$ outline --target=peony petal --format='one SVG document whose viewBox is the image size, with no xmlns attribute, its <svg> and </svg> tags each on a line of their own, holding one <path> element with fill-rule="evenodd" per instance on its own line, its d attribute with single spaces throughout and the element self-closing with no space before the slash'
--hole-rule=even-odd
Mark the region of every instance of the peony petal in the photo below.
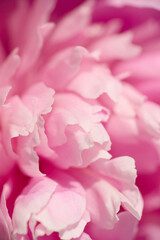
<svg viewBox="0 0 160 240">
<path fill-rule="evenodd" d="M 1 86 L 6 86 L 7 84 L 7 86 L 11 84 L 11 80 L 15 74 L 20 64 L 20 58 L 18 54 L 18 49 L 16 49 L 18 48 L 14 49 L 11 53 L 6 59 L 3 63 L 0 68 L 0 72 Z M 10 71 L 7 70 L 10 69 Z"/>
<path fill-rule="evenodd" d="M 0 209 L 0 238 L 4 240 L 9 240 L 13 239 L 11 237 L 11 233 L 13 229 L 13 228 L 10 216 L 9 215 L 8 210 L 6 205 L 6 201 L 10 191 L 10 187 L 9 184 L 5 184 L 3 187 L 1 196 Z"/>
<path fill-rule="evenodd" d="M 124 202 L 124 206 L 138 219 L 140 219 L 142 214 L 143 204 L 142 200 L 137 187 L 135 187 L 136 172 L 135 167 L 135 163 L 133 159 L 129 157 L 118 157 L 120 158 L 116 158 L 109 161 L 98 161 L 92 164 L 92 167 L 101 174 L 107 177 L 107 178 L 110 177 L 108 181 L 114 185 L 121 193 L 121 201 Z"/>
<path fill-rule="evenodd" d="M 47 178 L 40 177 L 42 178 L 36 178 L 31 180 L 30 184 L 24 189 L 23 194 L 18 197 L 15 203 L 14 211 L 13 212 L 13 216 L 14 234 L 27 234 L 27 222 L 30 220 L 31 216 L 39 212 L 48 202 L 56 188 L 57 184 L 53 181 Z M 21 217 L 18 216 L 23 216 Z"/>
<path fill-rule="evenodd" d="M 135 184 L 136 171 L 135 170 L 134 160 L 128 157 L 124 157 L 106 161 L 100 160 L 92 164 L 91 167 L 93 171 L 89 170 L 85 172 L 77 171 L 70 171 L 82 184 L 86 188 L 87 196 L 87 208 L 91 215 L 91 221 L 101 228 L 111 229 L 118 220 L 117 214 L 120 208 L 121 202 L 128 211 L 138 219 L 140 219 L 142 212 L 143 203 L 141 197 Z M 109 167 L 108 170 L 105 166 Z M 111 169 L 109 166 L 112 166 Z"/>
<path fill-rule="evenodd" d="M 44 3 L 42 0 L 34 1 L 32 7 L 30 7 L 30 5 L 27 1 L 19 2 L 17 7 L 10 17 L 9 25 L 11 33 L 11 36 L 10 36 L 13 40 L 13 45 L 18 46 L 16 45 L 20 46 L 20 55 L 22 55 L 23 60 L 22 62 L 21 69 L 27 69 L 34 63 L 37 58 L 39 54 L 40 49 L 42 45 L 42 41 L 41 30 L 37 29 L 40 27 L 47 21 L 52 10 L 54 8 L 55 2 L 54 0 L 48 0 Z M 30 41 L 26 41 L 26 38 L 27 40 L 29 35 L 30 37 Z M 19 32 L 23 33 L 20 35 L 17 33 Z M 32 55 L 32 58 L 29 57 Z M 24 25 L 26 25 L 25 29 Z"/>
<path fill-rule="evenodd" d="M 122 212 L 118 214 L 119 221 L 116 223 L 114 229 L 108 230 L 100 228 L 98 228 L 95 224 L 91 224 L 89 227 L 89 231 L 90 235 L 98 240 L 117 240 L 115 239 L 124 240 L 129 240 L 127 239 L 133 240 L 135 236 L 137 230 L 137 226 L 138 222 L 132 215 L 127 212 Z"/>
<path fill-rule="evenodd" d="M 145 133 L 149 134 L 149 136 L 156 137 L 154 138 L 160 137 L 160 109 L 159 105 L 156 104 L 151 102 L 146 102 L 146 103 L 142 105 L 142 106 L 139 110 L 138 115 L 140 127 Z"/>
<path fill-rule="evenodd" d="M 85 202 L 83 198 L 79 195 L 79 196 L 76 194 L 68 190 L 69 191 L 63 192 L 58 192 L 52 196 L 52 197 L 47 205 L 47 206 L 46 210 L 45 208 L 36 216 L 36 220 L 42 223 L 44 227 L 51 231 L 56 231 L 58 232 L 79 221 L 80 221 L 81 217 L 82 217 L 85 210 Z"/>
<path fill-rule="evenodd" d="M 128 31 L 124 33 L 112 35 L 108 37 L 105 38 L 105 37 L 98 40 L 90 46 L 89 49 L 91 51 L 99 50 L 100 54 L 100 60 L 104 61 L 117 60 L 122 60 L 129 59 L 136 56 L 140 54 L 141 50 L 142 49 L 138 46 L 132 43 L 133 35 L 131 34 L 133 33 Z"/>
<path fill-rule="evenodd" d="M 24 189 L 17 199 L 14 206 L 13 216 L 14 236 L 20 236 L 26 234 L 28 230 L 27 227 L 28 225 L 32 233 L 34 239 L 39 236 L 49 235 L 55 232 L 59 232 L 63 239 L 68 239 L 67 236 L 74 237 L 78 237 L 81 235 L 86 224 L 90 220 L 89 215 L 86 211 L 86 205 L 85 194 L 84 190 L 81 185 L 77 182 L 71 177 L 66 174 L 59 171 L 54 171 L 54 180 L 46 177 L 33 178 L 28 185 Z M 22 211 L 24 205 L 26 206 L 25 211 Z M 18 216 L 22 216 L 23 220 L 21 221 Z M 53 174 L 52 170 L 50 174 Z"/>
<path fill-rule="evenodd" d="M 3 106 L 6 100 L 8 94 L 12 87 L 10 86 L 6 86 L 0 89 L 0 106 Z"/>
<path fill-rule="evenodd" d="M 18 156 L 18 163 L 23 173 L 29 176 L 34 177 L 42 176 L 43 175 L 39 170 L 39 158 L 34 148 L 35 147 L 40 144 L 39 133 L 36 127 L 35 129 L 29 136 L 23 137 L 20 136 L 17 141 L 18 141 L 16 148 L 16 152 Z"/>
<path fill-rule="evenodd" d="M 32 115 L 31 113 L 23 103 L 18 96 L 16 96 L 12 98 L 9 103 L 9 107 L 3 109 L 4 115 L 3 119 L 4 129 L 5 129 L 5 126 L 8 125 L 8 129 L 5 130 L 8 131 L 8 133 L 9 137 L 11 138 L 19 136 L 19 135 L 26 136 L 31 132 L 33 131 L 33 126 L 32 119 L 33 121 Z"/>
<path fill-rule="evenodd" d="M 52 110 L 52 106 L 54 99 L 53 100 L 54 93 L 55 93 L 53 89 L 49 88 L 43 83 L 40 83 L 33 85 L 24 95 L 22 99 L 25 104 L 29 109 L 33 110 L 33 103 L 35 106 L 35 110 L 37 115 L 47 114 L 48 113 Z"/>
<path fill-rule="evenodd" d="M 121 86 L 118 80 L 112 76 L 109 70 L 97 65 L 91 64 L 94 66 L 91 68 L 87 69 L 83 71 L 83 68 L 81 71 L 71 82 L 67 88 L 77 93 L 86 98 L 96 99 L 97 98 L 104 93 L 105 93 L 114 101 L 116 101 L 119 95 L 121 88 Z"/>
<path fill-rule="evenodd" d="M 82 233 L 82 235 L 78 238 L 74 239 L 77 240 L 92 240 L 88 234 L 84 233 Z"/>
<path fill-rule="evenodd" d="M 9 173 L 14 166 L 15 162 L 16 161 L 10 158 L 5 150 L 5 149 L 2 143 L 0 143 L 0 157 L 1 155 L 0 162 L 0 177 L 2 177 L 3 175 L 3 177 Z"/>
<path fill-rule="evenodd" d="M 86 225 L 90 220 L 90 216 L 88 212 L 86 212 L 78 224 L 75 225 L 78 225 L 73 227 L 66 229 L 68 230 L 62 231 L 60 233 L 60 235 L 59 235 L 61 239 L 69 239 L 74 237 L 75 238 L 79 237 L 84 230 L 84 229 Z"/>
<path fill-rule="evenodd" d="M 90 105 L 79 98 L 72 94 L 56 94 L 55 99 L 54 108 L 46 122 L 46 131 L 48 138 L 50 147 L 55 150 L 56 154 L 58 155 L 56 159 L 53 159 L 55 164 L 62 168 L 68 168 L 72 166 L 83 167 L 89 165 L 91 161 L 96 161 L 99 155 L 102 150 L 107 151 L 105 152 L 109 159 L 110 157 L 107 153 L 108 150 L 110 150 L 110 140 L 108 135 L 104 128 L 99 122 L 107 119 L 107 112 L 105 112 L 105 107 L 104 109 L 99 106 L 95 105 Z M 83 118 L 84 114 L 87 117 Z M 51 140 L 54 139 L 54 141 Z"/>
<path fill-rule="evenodd" d="M 54 57 L 49 60 L 45 68 L 42 72 L 42 76 L 40 76 L 40 78 L 45 79 L 46 84 L 50 87 L 54 88 L 56 90 L 60 90 L 65 88 L 65 87 L 72 78 L 74 76 L 75 76 L 79 69 L 82 60 L 86 54 L 86 49 L 82 47 L 77 46 L 77 47 L 68 48 L 63 51 L 61 51 L 54 55 Z"/>
<path fill-rule="evenodd" d="M 120 7 L 126 6 L 126 5 L 135 7 L 144 8 L 154 8 L 152 9 L 160 10 L 159 0 L 146 1 L 144 0 L 135 0 L 134 2 L 131 0 L 110 0 L 108 1 L 109 3 L 110 4 L 117 7 L 117 6 Z"/>
<path fill-rule="evenodd" d="M 71 39 L 76 36 L 80 34 L 79 33 L 83 32 L 84 28 L 89 24 L 90 20 L 90 15 L 92 7 L 92 2 L 90 1 L 84 3 L 74 10 L 73 10 L 68 14 L 62 18 L 54 32 L 53 39 L 52 41 L 58 42 L 62 41 L 62 35 L 64 36 L 63 41 L 65 41 L 69 39 Z M 78 28 L 76 27 L 77 25 L 78 23 Z M 81 19 L 81 21 L 78 20 Z"/>
</svg>

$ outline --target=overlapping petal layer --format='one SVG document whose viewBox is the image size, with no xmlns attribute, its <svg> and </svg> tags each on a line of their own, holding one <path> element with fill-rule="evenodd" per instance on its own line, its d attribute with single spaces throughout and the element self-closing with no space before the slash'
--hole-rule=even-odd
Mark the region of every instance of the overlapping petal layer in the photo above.
<svg viewBox="0 0 160 240">
<path fill-rule="evenodd" d="M 62 1 L 46 0 L 21 1 L 15 0 L 11 2 L 0 3 L 0 8 L 9 9 L 0 16 L 0 105 L 0 184 L 1 198 L 0 205 L 0 238 L 7 240 L 57 240 L 61 239 L 68 240 L 113 240 L 117 239 L 128 240 L 146 238 L 155 240 L 159 233 L 157 226 L 159 219 L 159 188 L 157 183 L 159 179 L 160 153 L 160 117 L 159 52 L 160 48 L 159 39 L 159 2 L 155 0 L 151 2 L 122 0 L 102 1 L 91 0 L 85 1 L 76 1 L 77 6 L 73 10 L 72 1 L 68 1 L 68 8 L 72 10 L 63 15 L 58 9 Z M 142 194 L 144 199 L 144 214 L 138 230 L 138 223 L 142 215 L 143 203 Z M 135 184 L 137 173 L 135 165 L 138 171 L 137 183 L 141 191 L 142 195 Z M 145 9 L 140 19 L 137 14 Z M 136 20 L 132 18 L 133 13 L 137 16 Z M 144 186 L 147 182 L 148 189 Z"/>
</svg>

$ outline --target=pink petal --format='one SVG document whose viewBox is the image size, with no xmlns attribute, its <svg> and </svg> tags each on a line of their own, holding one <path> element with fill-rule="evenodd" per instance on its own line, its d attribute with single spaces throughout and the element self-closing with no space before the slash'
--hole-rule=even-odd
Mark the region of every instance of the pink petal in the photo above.
<svg viewBox="0 0 160 240">
<path fill-rule="evenodd" d="M 114 101 L 116 101 L 120 92 L 121 88 L 121 86 L 118 80 L 112 76 L 109 70 L 97 65 L 94 66 L 88 69 L 82 69 L 80 73 L 72 80 L 68 87 L 68 89 L 80 94 L 82 96 L 86 98 L 96 99 L 97 98 L 104 93 L 105 93 Z"/>
<path fill-rule="evenodd" d="M 46 131 L 48 138 L 50 147 L 55 150 L 56 154 L 58 155 L 58 159 L 53 159 L 55 164 L 62 168 L 67 168 L 71 166 L 78 166 L 80 167 L 89 165 L 91 161 L 95 161 L 99 156 L 99 155 L 102 150 L 106 152 L 106 155 L 110 158 L 107 154 L 107 150 L 111 149 L 110 148 L 110 140 L 108 135 L 104 128 L 99 122 L 107 119 L 107 113 L 103 112 L 104 109 L 99 106 L 95 105 L 90 105 L 84 101 L 72 94 L 56 94 L 55 101 L 53 110 L 46 122 Z M 83 116 L 87 116 L 84 118 Z"/>
<path fill-rule="evenodd" d="M 114 225 L 118 220 L 117 214 L 120 208 L 121 202 L 128 211 L 138 219 L 140 219 L 142 212 L 143 203 L 137 188 L 134 183 L 136 175 L 134 160 L 128 157 L 124 157 L 106 161 L 100 160 L 92 164 L 91 167 L 95 170 L 90 172 L 89 168 L 86 172 L 76 171 L 70 171 L 82 184 L 86 190 L 87 196 L 87 208 L 90 213 L 92 222 L 103 228 L 110 229 L 114 227 Z M 108 169 L 104 166 L 112 166 L 113 169 Z M 116 167 L 113 167 L 114 163 Z M 101 165 L 102 167 L 97 168 Z"/>
<path fill-rule="evenodd" d="M 3 106 L 6 100 L 8 94 L 11 88 L 11 86 L 6 86 L 0 89 L 0 106 Z"/>
<path fill-rule="evenodd" d="M 5 60 L 1 66 L 0 69 L 1 86 L 6 86 L 7 84 L 7 86 L 11 84 L 11 80 L 15 74 L 20 64 L 20 58 L 18 54 L 17 55 L 18 49 L 16 49 L 18 48 L 14 49 L 11 53 Z M 10 71 L 7 70 L 10 69 Z"/>
<path fill-rule="evenodd" d="M 133 36 L 131 32 L 126 32 L 124 33 L 112 35 L 108 37 L 101 38 L 93 43 L 89 48 L 90 52 L 91 51 L 99 50 L 100 54 L 100 60 L 104 61 L 109 60 L 114 60 L 118 59 L 122 60 L 129 59 L 136 56 L 140 54 L 141 50 L 142 49 L 138 46 L 132 43 Z"/>
<path fill-rule="evenodd" d="M 63 41 L 65 41 L 69 39 L 79 35 L 79 33 L 83 32 L 84 28 L 89 24 L 90 20 L 90 14 L 92 6 L 92 3 L 90 2 L 85 2 L 74 10 L 70 12 L 66 16 L 62 18 L 57 27 L 53 36 L 53 40 L 56 42 L 58 42 L 62 41 L 62 35 L 64 36 Z M 81 19 L 81 21 L 78 20 Z M 77 27 L 78 24 L 78 29 Z"/>
<path fill-rule="evenodd" d="M 4 147 L 2 143 L 0 143 L 0 157 L 1 155 L 0 162 L 0 177 L 7 175 L 11 170 L 13 167 L 15 163 L 15 160 L 11 159 L 12 158 L 8 156 L 7 152 L 6 152 Z"/>
<path fill-rule="evenodd" d="M 106 127 L 112 142 L 111 154 L 115 157 L 125 155 L 129 155 L 133 157 L 136 161 L 136 166 L 138 170 L 139 173 L 152 173 L 156 170 L 159 165 L 159 156 L 158 154 L 159 144 L 155 142 L 153 143 L 151 142 L 149 137 L 147 137 L 147 139 L 142 138 L 141 134 L 140 134 L 138 125 L 137 120 L 136 118 L 129 118 L 118 116 L 113 115 L 108 123 Z M 118 121 L 118 126 L 117 124 Z"/>
<path fill-rule="evenodd" d="M 47 21 L 52 10 L 55 4 L 55 0 L 48 0 L 44 3 L 42 0 L 36 1 L 38 0 L 34 1 L 32 7 L 25 1 L 21 2 L 19 2 L 15 12 L 11 15 L 11 18 L 9 22 L 10 25 L 11 35 L 12 40 L 16 46 L 20 46 L 21 54 L 23 59 L 21 68 L 26 69 L 27 69 L 34 63 L 37 58 L 39 54 L 40 49 L 42 45 L 42 38 L 40 32 L 41 30 L 37 29 L 40 27 Z M 26 41 L 26 38 L 27 40 L 29 35 L 30 37 L 30 41 Z M 20 35 L 17 33 L 19 32 L 23 33 Z M 32 55 L 32 58 L 29 57 Z M 24 29 L 24 25 L 26 26 Z"/>
<path fill-rule="evenodd" d="M 91 240 L 90 236 L 88 234 L 84 233 L 82 233 L 82 235 L 78 238 L 74 239 L 77 240 Z"/>
<path fill-rule="evenodd" d="M 15 203 L 13 214 L 14 235 L 19 236 L 27 233 L 27 227 L 28 225 L 32 233 L 33 237 L 38 236 L 49 235 L 55 232 L 59 232 L 63 239 L 68 239 L 68 235 L 71 238 L 75 237 L 79 237 L 82 233 L 86 223 L 90 220 L 89 215 L 86 211 L 86 204 L 85 193 L 81 185 L 72 178 L 66 174 L 58 171 L 54 171 L 54 180 L 50 179 L 46 177 L 37 178 L 33 178 L 17 199 Z M 19 216 L 21 216 L 23 220 L 20 220 Z M 25 210 L 23 209 L 25 204 Z M 39 225 L 35 224 L 39 222 Z"/>
<path fill-rule="evenodd" d="M 1 196 L 0 209 L 0 238 L 6 240 L 11 240 L 11 233 L 13 229 L 12 228 L 11 218 L 10 217 L 7 209 L 6 202 L 10 189 L 10 186 L 7 184 L 5 184 L 3 188 Z"/>
<path fill-rule="evenodd" d="M 122 7 L 127 5 L 141 8 L 152 8 L 158 10 L 160 10 L 159 0 L 146 1 L 144 0 L 134 0 L 136 1 L 128 0 L 109 0 L 109 2 L 110 4 L 115 6 Z"/>
<path fill-rule="evenodd" d="M 15 203 L 12 220 L 13 219 L 14 230 L 14 234 L 27 234 L 27 223 L 30 219 L 33 214 L 33 216 L 37 213 L 47 204 L 52 195 L 56 188 L 57 184 L 53 181 L 47 178 L 34 178 L 36 179 L 32 179 L 32 180 L 28 186 L 24 189 L 23 194 L 18 197 Z"/>
<path fill-rule="evenodd" d="M 90 216 L 88 212 L 85 212 L 85 213 L 79 223 L 74 226 L 73 225 L 70 229 L 70 227 L 66 230 L 65 231 L 61 231 L 60 234 L 61 239 L 69 239 L 74 237 L 75 238 L 79 237 L 81 234 L 81 232 L 83 236 L 83 232 L 86 225 L 90 220 Z"/>
<path fill-rule="evenodd" d="M 95 224 L 91 224 L 89 227 L 89 231 L 88 231 L 93 239 L 102 240 L 118 240 L 116 239 L 123 240 L 129 240 L 127 239 L 133 240 L 135 236 L 137 230 L 137 226 L 138 222 L 132 215 L 127 212 L 122 212 L 118 214 L 119 221 L 116 223 L 114 229 L 108 230 L 102 228 L 98 228 Z"/>
<path fill-rule="evenodd" d="M 41 115 L 49 113 L 52 109 L 52 105 L 54 101 L 54 97 L 53 99 L 54 93 L 55 93 L 53 89 L 49 88 L 43 83 L 39 83 L 34 85 L 24 94 L 24 95 L 22 99 L 26 106 L 32 111 L 36 111 L 36 112 L 37 115 Z M 32 105 L 35 105 L 35 109 L 34 110 Z"/>
<path fill-rule="evenodd" d="M 40 78 L 45 79 L 46 84 L 56 90 L 60 90 L 64 88 L 72 78 L 74 76 L 75 76 L 78 71 L 80 67 L 81 62 L 84 57 L 86 53 L 86 49 L 82 47 L 77 46 L 77 47 L 68 48 L 55 54 L 53 58 L 50 59 L 45 67 L 44 71 L 42 71 L 42 76 L 40 76 Z"/>
<path fill-rule="evenodd" d="M 146 102 L 146 103 L 142 105 L 142 106 L 139 110 L 138 115 L 140 127 L 141 129 L 151 136 L 156 137 L 154 138 L 160 137 L 160 109 L 159 105 L 156 104 L 151 102 Z"/>
</svg>

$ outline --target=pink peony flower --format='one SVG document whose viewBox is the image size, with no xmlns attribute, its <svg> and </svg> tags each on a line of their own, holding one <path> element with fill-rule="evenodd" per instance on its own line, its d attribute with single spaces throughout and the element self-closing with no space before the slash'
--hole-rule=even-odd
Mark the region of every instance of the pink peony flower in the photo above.
<svg viewBox="0 0 160 240">
<path fill-rule="evenodd" d="M 27 0 L 21 1 L 0 1 L 1 18 L 0 29 L 0 141 L 1 164 L 0 173 L 1 180 L 0 213 L 0 240 L 45 240 L 49 239 L 80 240 L 140 240 L 144 239 L 151 240 L 159 238 L 159 203 L 160 193 L 159 189 L 160 143 L 160 90 L 159 79 L 160 75 L 158 62 L 160 45 L 159 18 L 160 2 L 155 0 L 150 1 L 108 0 L 68 1 L 56 0 Z M 142 214 L 144 200 L 144 210 Z"/>
</svg>

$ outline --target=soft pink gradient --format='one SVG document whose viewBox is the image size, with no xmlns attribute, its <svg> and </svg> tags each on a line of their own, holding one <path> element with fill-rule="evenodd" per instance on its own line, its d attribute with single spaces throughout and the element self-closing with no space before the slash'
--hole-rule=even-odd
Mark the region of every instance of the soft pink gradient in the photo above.
<svg viewBox="0 0 160 240">
<path fill-rule="evenodd" d="M 0 2 L 0 7 L 3 11 L 0 17 L 0 137 L 0 165 L 0 239 L 5 240 L 75 240 L 155 240 L 159 240 L 160 198 L 159 176 L 160 166 L 160 83 L 159 59 L 160 39 L 159 17 L 160 1 L 102 0 L 74 1 L 37 0 L 11 1 Z"/>
</svg>

